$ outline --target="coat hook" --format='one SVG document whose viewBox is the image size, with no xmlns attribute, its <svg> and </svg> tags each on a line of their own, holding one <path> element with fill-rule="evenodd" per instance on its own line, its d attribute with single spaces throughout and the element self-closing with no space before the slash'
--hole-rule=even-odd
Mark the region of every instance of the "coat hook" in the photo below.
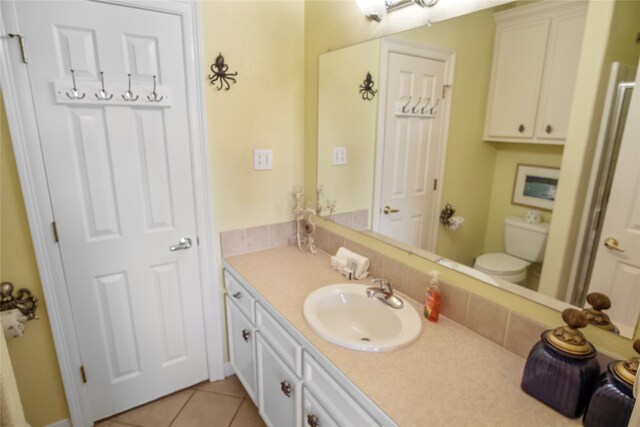
<svg viewBox="0 0 640 427">
<path fill-rule="evenodd" d="M 74 99 L 79 100 L 84 98 L 85 97 L 85 93 L 80 94 L 76 86 L 75 76 L 74 72 L 75 73 L 73 69 L 70 70 L 72 76 L 73 86 L 73 90 L 72 88 L 71 93 L 67 92 L 66 91 L 66 95 L 71 99 Z"/>
<path fill-rule="evenodd" d="M 429 108 L 427 107 L 429 107 L 431 100 L 431 98 L 427 98 L 427 99 L 424 106 L 423 106 L 421 110 L 421 114 L 428 114 L 424 111 L 427 110 L 428 112 Z"/>
<path fill-rule="evenodd" d="M 133 93 L 131 90 L 131 75 L 132 74 L 128 73 L 128 89 L 122 96 L 125 101 L 135 101 L 140 97 L 137 95 L 135 95 L 135 98 Z"/>
<path fill-rule="evenodd" d="M 422 98 L 420 96 L 418 100 L 418 101 L 415 106 L 411 108 L 411 112 L 415 114 L 417 113 L 416 109 L 419 105 L 421 102 Z"/>
<path fill-rule="evenodd" d="M 101 83 L 102 88 L 98 92 L 94 94 L 98 100 L 104 100 L 102 101 L 110 100 L 113 98 L 113 94 L 109 95 L 105 89 L 104 84 L 104 76 L 102 71 L 100 71 Z"/>
<path fill-rule="evenodd" d="M 156 94 L 156 89 L 157 77 L 155 74 L 153 77 L 153 91 L 150 96 L 147 96 L 148 100 L 152 102 L 159 102 L 165 97 L 161 96 L 158 96 L 157 92 Z"/>
<path fill-rule="evenodd" d="M 407 108 L 411 102 L 412 97 L 410 96 L 409 95 L 409 100 L 407 102 L 402 108 L 402 113 L 407 113 L 410 111 L 406 110 L 406 106 Z"/>
<path fill-rule="evenodd" d="M 430 114 L 435 114 L 434 111 L 437 106 L 438 106 L 440 99 L 438 98 L 435 103 L 430 109 L 430 111 L 429 109 Z"/>
</svg>

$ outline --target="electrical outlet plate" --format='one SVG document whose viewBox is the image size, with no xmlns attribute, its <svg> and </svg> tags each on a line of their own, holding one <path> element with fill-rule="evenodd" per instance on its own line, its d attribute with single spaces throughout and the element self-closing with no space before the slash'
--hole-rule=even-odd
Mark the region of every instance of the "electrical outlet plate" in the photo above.
<svg viewBox="0 0 640 427">
<path fill-rule="evenodd" d="M 347 148 L 345 147 L 334 147 L 332 150 L 332 165 L 335 166 L 346 165 L 347 163 Z"/>
<path fill-rule="evenodd" d="M 273 170 L 273 157 L 272 150 L 262 149 L 255 149 L 254 152 L 254 170 Z"/>
</svg>

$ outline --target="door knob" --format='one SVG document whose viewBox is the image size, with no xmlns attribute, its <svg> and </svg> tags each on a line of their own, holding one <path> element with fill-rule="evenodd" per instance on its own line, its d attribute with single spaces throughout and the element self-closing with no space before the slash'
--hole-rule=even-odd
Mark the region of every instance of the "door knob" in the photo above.
<svg viewBox="0 0 640 427">
<path fill-rule="evenodd" d="M 243 329 L 242 332 L 242 337 L 246 343 L 247 342 L 248 342 L 251 335 L 251 332 L 249 330 L 245 329 Z"/>
<path fill-rule="evenodd" d="M 623 248 L 619 246 L 619 242 L 615 238 L 611 237 L 609 237 L 605 239 L 604 244 L 608 249 L 615 250 L 621 252 L 626 252 Z"/>
<path fill-rule="evenodd" d="M 189 248 L 192 246 L 192 242 L 191 238 L 183 237 L 178 244 L 170 247 L 170 251 L 184 250 Z"/>
<path fill-rule="evenodd" d="M 400 211 L 396 209 L 392 209 L 390 206 L 386 205 L 385 207 L 384 205 L 383 212 L 386 216 L 387 215 L 391 213 L 396 213 Z"/>
</svg>

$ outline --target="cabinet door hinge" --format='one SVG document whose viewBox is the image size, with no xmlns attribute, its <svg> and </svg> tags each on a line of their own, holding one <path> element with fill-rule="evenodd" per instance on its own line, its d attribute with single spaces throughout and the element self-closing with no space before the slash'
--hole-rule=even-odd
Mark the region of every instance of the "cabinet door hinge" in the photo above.
<svg viewBox="0 0 640 427">
<path fill-rule="evenodd" d="M 438 189 L 437 188 L 438 180 L 436 179 L 434 179 L 433 189 L 434 191 Z"/>
<path fill-rule="evenodd" d="M 85 371 L 84 366 L 81 366 L 80 368 L 80 372 L 83 383 L 87 384 L 87 379 Z"/>
<path fill-rule="evenodd" d="M 19 43 L 19 47 L 21 52 L 22 60 L 24 64 L 28 64 L 25 45 L 24 41 L 25 37 L 19 34 L 12 34 L 10 33 L 8 34 L 10 38 L 17 38 Z"/>
<path fill-rule="evenodd" d="M 442 99 L 446 99 L 446 89 L 451 87 L 453 86 L 449 84 L 445 84 L 444 86 L 443 84 L 442 95 Z"/>
<path fill-rule="evenodd" d="M 54 239 L 55 242 L 59 242 L 59 237 L 56 222 L 54 222 L 56 221 L 52 222 L 52 227 L 53 231 Z"/>
</svg>

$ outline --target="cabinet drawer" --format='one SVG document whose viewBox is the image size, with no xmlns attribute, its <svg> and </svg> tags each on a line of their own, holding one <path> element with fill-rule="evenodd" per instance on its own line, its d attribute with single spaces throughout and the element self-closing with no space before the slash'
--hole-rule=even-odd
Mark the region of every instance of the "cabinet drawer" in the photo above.
<svg viewBox="0 0 640 427">
<path fill-rule="evenodd" d="M 301 399 L 301 384 L 297 377 L 282 361 L 272 348 L 259 334 L 256 341 L 257 349 L 259 411 L 264 421 L 271 427 L 291 427 L 298 426 L 300 418 L 299 411 Z"/>
<path fill-rule="evenodd" d="M 337 424 L 343 426 L 376 426 L 381 424 L 362 408 L 358 402 L 352 397 L 311 357 L 306 352 L 303 357 L 303 378 L 305 386 L 309 388 L 318 401 L 328 413 L 330 413 Z"/>
<path fill-rule="evenodd" d="M 302 425 L 308 427 L 339 427 L 339 424 L 337 424 L 325 409 L 314 396 L 312 392 L 306 387 L 303 388 L 303 412 Z"/>
<path fill-rule="evenodd" d="M 224 273 L 227 294 L 230 298 L 244 314 L 246 316 L 253 322 L 255 321 L 254 317 L 253 308 L 255 299 L 253 297 L 247 290 L 232 274 L 225 270 Z"/>
<path fill-rule="evenodd" d="M 260 303 L 256 303 L 256 326 L 259 331 L 269 342 L 288 367 L 294 371 L 298 377 L 302 375 L 301 359 L 302 349 L 301 345 L 293 339 L 289 333 L 285 331 L 283 327 L 272 317 Z"/>
<path fill-rule="evenodd" d="M 242 383 L 253 401 L 257 401 L 255 392 L 256 388 L 255 356 L 255 330 L 249 319 L 242 314 L 235 304 L 232 303 L 227 295 L 227 305 L 228 333 L 230 357 L 231 363 L 239 379 Z"/>
</svg>

